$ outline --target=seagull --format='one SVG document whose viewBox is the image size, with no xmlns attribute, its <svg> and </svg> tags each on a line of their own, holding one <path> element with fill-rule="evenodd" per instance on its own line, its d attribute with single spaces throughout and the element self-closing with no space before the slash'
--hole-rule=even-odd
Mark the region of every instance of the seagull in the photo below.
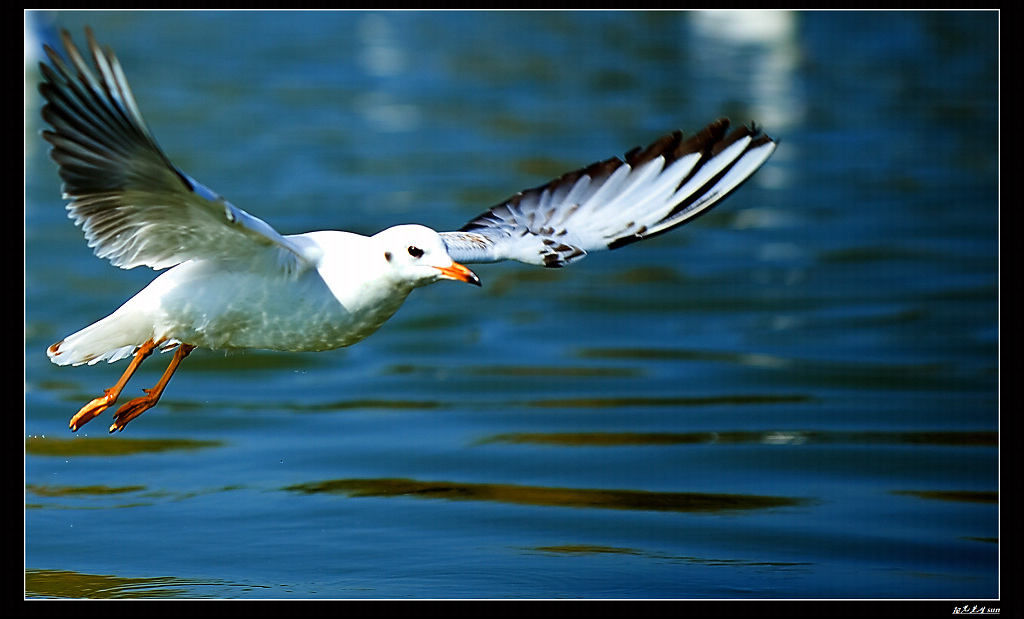
<svg viewBox="0 0 1024 619">
<path fill-rule="evenodd" d="M 486 263 L 510 260 L 550 268 L 563 267 L 599 250 L 616 249 L 669 231 L 708 211 L 755 173 L 776 149 L 776 142 L 753 123 L 729 133 L 729 120 L 720 118 L 689 138 L 677 130 L 648 145 L 565 174 L 541 186 L 519 192 L 454 231 L 439 232 L 421 225 L 395 225 L 372 236 L 329 230 L 283 236 L 265 222 L 241 210 L 173 165 L 148 129 L 119 62 L 109 47 L 100 48 L 90 28 L 85 32 L 95 72 L 65 30 L 61 34 L 67 60 L 47 45 L 39 89 L 46 102 L 40 115 L 50 127 L 42 132 L 58 170 L 69 216 L 80 227 L 96 256 L 124 269 L 145 266 L 163 273 L 113 313 L 48 347 L 49 360 L 64 367 L 132 359 L 118 382 L 73 415 L 68 426 L 75 431 L 116 403 L 124 387 L 143 361 L 156 351 L 174 351 L 168 367 L 154 387 L 119 407 L 108 432 L 116 432 L 157 403 L 180 363 L 197 347 L 225 350 L 325 351 L 353 345 L 375 332 L 398 310 L 413 289 L 446 279 L 481 286 L 480 278 L 462 263 Z"/>
</svg>

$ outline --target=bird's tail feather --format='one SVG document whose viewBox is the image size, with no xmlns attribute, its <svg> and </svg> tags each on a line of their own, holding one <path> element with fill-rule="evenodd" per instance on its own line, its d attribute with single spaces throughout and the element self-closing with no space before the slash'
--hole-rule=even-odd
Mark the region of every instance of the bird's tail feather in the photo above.
<svg viewBox="0 0 1024 619">
<path fill-rule="evenodd" d="M 115 313 L 79 331 L 48 347 L 47 353 L 52 363 L 59 365 L 78 365 L 87 364 L 91 365 L 104 361 L 112 363 L 131 356 L 148 338 L 139 334 L 137 330 L 130 328 L 130 321 L 126 321 Z M 176 345 L 177 341 L 166 340 L 160 343 L 162 349 L 166 350 Z"/>
</svg>

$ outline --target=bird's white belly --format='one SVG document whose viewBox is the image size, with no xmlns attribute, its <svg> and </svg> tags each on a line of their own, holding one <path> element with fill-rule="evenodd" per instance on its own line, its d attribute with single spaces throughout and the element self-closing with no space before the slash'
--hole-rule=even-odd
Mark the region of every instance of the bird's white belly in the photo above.
<svg viewBox="0 0 1024 619">
<path fill-rule="evenodd" d="M 125 306 L 140 302 L 153 317 L 155 339 L 172 339 L 212 349 L 253 348 L 288 351 L 323 351 L 354 344 L 376 331 L 403 303 L 410 290 L 378 289 L 350 300 L 336 298 L 315 269 L 294 276 L 278 274 L 270 275 L 247 269 L 227 269 L 223 263 L 197 262 L 183 264 L 162 275 Z"/>
</svg>

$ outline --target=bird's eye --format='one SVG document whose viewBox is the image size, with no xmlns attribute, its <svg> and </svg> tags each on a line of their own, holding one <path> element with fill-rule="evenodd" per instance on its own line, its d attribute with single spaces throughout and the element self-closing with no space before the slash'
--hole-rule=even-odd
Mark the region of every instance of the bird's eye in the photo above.
<svg viewBox="0 0 1024 619">
<path fill-rule="evenodd" d="M 415 246 L 409 246 L 407 250 L 410 256 L 416 258 L 421 258 L 424 254 L 424 250 Z"/>
</svg>

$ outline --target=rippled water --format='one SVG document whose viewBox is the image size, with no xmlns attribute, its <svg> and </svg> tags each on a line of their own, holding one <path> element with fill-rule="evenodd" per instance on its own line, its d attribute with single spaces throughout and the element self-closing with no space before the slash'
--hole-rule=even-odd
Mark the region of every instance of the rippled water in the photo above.
<svg viewBox="0 0 1024 619">
<path fill-rule="evenodd" d="M 516 191 L 681 128 L 691 133 L 720 115 L 756 120 L 781 141 L 777 153 L 749 184 L 714 212 L 676 232 L 556 271 L 511 264 L 479 265 L 483 289 L 446 283 L 420 289 L 380 332 L 351 349 L 318 354 L 194 352 L 176 375 L 160 405 L 111 437 L 106 416 L 73 435 L 66 430 L 70 414 L 117 380 L 125 364 L 62 369 L 47 362 L 45 347 L 110 312 L 153 278 L 152 272 L 119 270 L 94 257 L 64 212 L 56 174 L 42 146 L 33 68 L 26 71 L 25 595 L 29 597 L 438 598 L 942 598 L 955 602 L 999 597 L 998 13 L 734 13 L 450 13 L 104 12 L 57 14 L 55 27 L 68 27 L 80 42 L 85 23 L 118 53 L 153 132 L 175 164 L 285 233 L 335 227 L 367 233 L 408 221 L 450 230 Z M 156 356 L 130 382 L 126 396 L 155 382 L 169 357 Z"/>
</svg>

